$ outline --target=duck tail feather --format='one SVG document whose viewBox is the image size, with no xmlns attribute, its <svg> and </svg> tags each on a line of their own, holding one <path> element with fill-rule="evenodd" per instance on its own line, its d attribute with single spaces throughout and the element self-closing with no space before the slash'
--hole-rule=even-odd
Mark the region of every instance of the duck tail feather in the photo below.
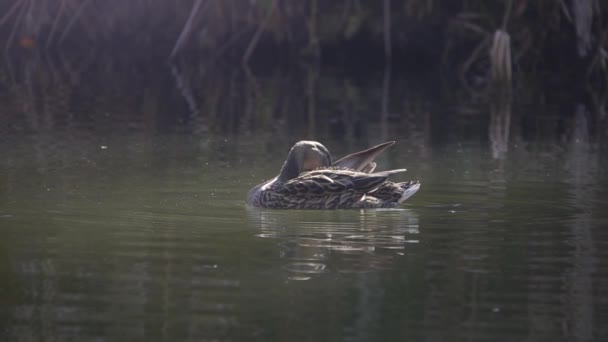
<svg viewBox="0 0 608 342">
<path fill-rule="evenodd" d="M 400 185 L 404 190 L 402 194 L 400 200 L 399 198 L 398 203 L 402 203 L 403 202 L 415 194 L 420 188 L 420 183 L 417 181 L 412 181 L 408 182 L 400 183 Z"/>
</svg>

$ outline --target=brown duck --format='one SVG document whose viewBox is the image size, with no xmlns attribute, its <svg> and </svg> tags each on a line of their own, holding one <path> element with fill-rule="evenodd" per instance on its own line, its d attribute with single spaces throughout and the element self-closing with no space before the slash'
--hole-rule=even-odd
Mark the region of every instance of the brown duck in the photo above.
<svg viewBox="0 0 608 342">
<path fill-rule="evenodd" d="M 376 164 L 373 160 L 387 148 L 395 143 L 394 141 L 387 142 L 359 152 L 348 155 L 333 163 L 329 150 L 320 143 L 315 141 L 300 141 L 291 148 L 279 175 L 272 179 L 256 186 L 248 193 L 248 204 L 255 207 L 283 209 L 307 209 L 392 208 L 406 200 L 419 190 L 421 184 L 417 181 L 411 181 L 396 183 L 387 180 L 389 176 L 406 171 L 406 169 L 400 169 L 378 172 L 374 172 Z"/>
</svg>

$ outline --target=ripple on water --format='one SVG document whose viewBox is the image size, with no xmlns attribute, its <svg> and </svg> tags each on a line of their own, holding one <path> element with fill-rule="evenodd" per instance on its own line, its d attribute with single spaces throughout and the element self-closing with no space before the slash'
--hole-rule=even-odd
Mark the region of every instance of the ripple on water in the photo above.
<svg viewBox="0 0 608 342">
<path fill-rule="evenodd" d="M 391 259 L 403 256 L 403 251 L 415 244 L 419 241 L 419 232 L 418 219 L 415 211 L 403 209 L 355 211 L 295 211 L 261 210 L 249 208 L 247 213 L 250 224 L 258 231 L 257 237 L 276 240 L 286 265 L 300 265 L 299 261 L 303 256 L 312 255 L 318 256 L 316 261 L 326 263 L 330 254 L 333 260 L 343 260 L 331 265 L 326 271 L 361 271 L 367 268 L 376 269 L 383 263 L 391 263 Z M 308 273 L 307 269 L 287 267 L 292 277 L 294 273 Z"/>
<path fill-rule="evenodd" d="M 10 328 L 0 329 L 1 340 L 150 340 L 228 340 L 243 337 L 255 340 L 289 339 L 293 331 L 310 340 L 336 339 L 363 340 L 403 339 L 508 340 L 595 340 L 607 335 L 605 326 L 607 269 L 606 198 L 604 167 L 589 177 L 582 166 L 580 178 L 559 180 L 511 169 L 539 162 L 528 156 L 515 165 L 511 159 L 500 161 L 506 170 L 495 172 L 497 162 L 488 160 L 493 172 L 487 172 L 485 164 L 454 167 L 447 178 L 442 170 L 447 161 L 432 153 L 427 156 L 424 189 L 402 209 L 359 211 L 272 211 L 244 209 L 245 185 L 232 183 L 235 178 L 253 182 L 254 171 L 225 167 L 242 163 L 203 164 L 213 158 L 190 140 L 184 145 L 170 145 L 139 159 L 119 157 L 119 144 L 108 144 L 103 157 L 86 167 L 79 166 L 100 149 L 80 151 L 76 160 L 70 156 L 68 142 L 53 150 L 67 167 L 54 167 L 53 153 L 25 156 L 12 152 L 11 163 L 24 166 L 9 171 L 9 184 L 3 183 L 0 214 L 0 256 L 2 312 Z M 560 168 L 558 161 L 542 170 Z M 454 159 L 476 154 L 466 151 Z M 328 330 L 346 334 L 327 336 Z M 181 152 L 190 147 L 191 155 Z"/>
<path fill-rule="evenodd" d="M 75 334 L 83 338 L 99 336 L 100 329 L 112 336 L 113 332 L 136 340 L 163 333 L 178 337 L 183 324 L 179 321 L 194 320 L 198 323 L 189 330 L 190 336 L 208 337 L 233 328 L 238 324 L 236 307 L 237 297 L 241 295 L 243 278 L 227 270 L 226 266 L 239 249 L 226 226 L 233 226 L 240 218 L 220 216 L 203 217 L 184 212 L 167 213 L 153 208 L 138 210 L 107 206 L 104 211 L 78 203 L 51 210 L 32 210 L 24 208 L 16 211 L 15 225 L 3 228 L 4 235 L 11 237 L 10 251 L 13 275 L 9 277 L 20 289 L 12 299 L 11 336 L 22 336 L 38 332 L 41 325 L 52 327 L 51 335 L 59 340 Z M 130 322 L 128 329 L 119 322 Z M 162 317 L 174 317 L 168 320 Z"/>
</svg>

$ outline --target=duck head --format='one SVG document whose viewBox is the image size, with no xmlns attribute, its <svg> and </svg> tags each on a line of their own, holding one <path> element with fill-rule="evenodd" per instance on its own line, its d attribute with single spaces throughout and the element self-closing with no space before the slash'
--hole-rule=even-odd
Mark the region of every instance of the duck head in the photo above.
<svg viewBox="0 0 608 342">
<path fill-rule="evenodd" d="M 328 149 L 320 143 L 315 141 L 298 141 L 291 149 L 278 177 L 278 181 L 287 181 L 298 176 L 302 172 L 315 170 L 321 167 L 328 167 L 332 165 L 332 158 Z"/>
</svg>

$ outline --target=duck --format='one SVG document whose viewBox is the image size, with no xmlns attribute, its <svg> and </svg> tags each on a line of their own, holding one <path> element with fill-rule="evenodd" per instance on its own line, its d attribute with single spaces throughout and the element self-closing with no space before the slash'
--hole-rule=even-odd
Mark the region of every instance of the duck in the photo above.
<svg viewBox="0 0 608 342">
<path fill-rule="evenodd" d="M 275 177 L 252 188 L 248 195 L 247 202 L 251 207 L 285 209 L 356 209 L 379 208 L 394 208 L 416 193 L 420 188 L 420 181 L 411 181 L 396 183 L 388 181 L 389 176 L 407 171 L 404 169 L 397 169 L 379 172 L 374 172 L 377 165 L 373 160 L 396 142 L 392 141 L 383 143 L 362 151 L 350 154 L 334 162 L 331 154 L 327 148 L 317 141 L 304 141 L 298 142 L 291 148 L 279 174 Z"/>
<path fill-rule="evenodd" d="M 388 180 L 390 176 L 404 172 L 407 169 L 397 169 L 375 172 L 376 166 L 374 159 L 389 147 L 395 144 L 395 141 L 389 141 L 355 153 L 350 154 L 334 162 L 330 151 L 319 142 L 304 140 L 296 143 L 290 150 L 280 172 L 276 177 L 257 185 L 250 190 L 247 197 L 247 204 L 252 207 L 278 209 L 355 209 L 394 208 L 415 194 L 420 188 L 420 182 L 416 180 L 395 183 Z"/>
</svg>

